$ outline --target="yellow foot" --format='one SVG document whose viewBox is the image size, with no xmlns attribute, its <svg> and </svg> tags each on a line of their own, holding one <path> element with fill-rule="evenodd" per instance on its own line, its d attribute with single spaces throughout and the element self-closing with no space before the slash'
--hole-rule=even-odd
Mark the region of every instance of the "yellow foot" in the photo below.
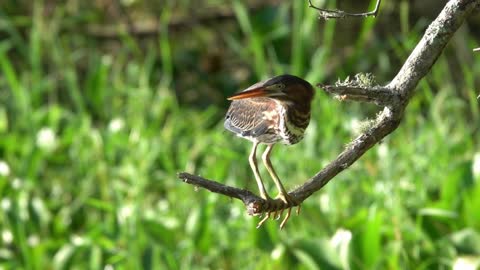
<svg viewBox="0 0 480 270">
<path fill-rule="evenodd" d="M 271 212 L 266 212 L 266 213 L 262 220 L 258 223 L 256 227 L 257 229 L 259 228 L 270 218 Z"/>
<path fill-rule="evenodd" d="M 281 199 L 284 203 L 292 207 L 296 205 L 297 207 L 296 212 L 297 216 L 300 214 L 301 210 L 301 204 L 297 201 L 291 196 L 287 193 L 282 193 L 278 194 L 277 197 L 275 197 Z"/>
<path fill-rule="evenodd" d="M 262 219 L 258 224 L 256 228 L 260 227 L 271 217 L 277 220 L 282 216 L 284 209 L 288 209 L 287 213 L 280 225 L 280 229 L 284 229 L 283 228 L 290 217 L 292 207 L 297 206 L 296 214 L 299 215 L 301 207 L 299 203 L 291 196 L 287 193 L 280 193 L 277 197 L 290 207 L 286 208 L 283 208 L 279 210 L 276 210 L 282 207 L 278 206 L 278 202 L 275 204 L 275 200 L 269 199 L 271 198 L 266 199 L 267 203 L 266 208 L 269 210 L 265 212 L 265 216 Z M 274 205 L 277 204 L 277 206 Z"/>
<path fill-rule="evenodd" d="M 288 194 L 289 193 L 283 192 L 285 193 L 281 193 L 276 197 L 280 199 L 284 202 L 284 203 L 290 206 L 288 209 L 287 213 L 282 221 L 280 225 L 280 229 L 284 229 L 283 228 L 288 220 L 289 220 L 291 214 L 291 210 L 293 206 L 297 205 L 297 209 L 296 212 L 297 216 L 300 214 L 301 204 L 296 201 L 293 197 Z M 279 218 L 281 217 L 279 216 L 283 213 L 283 209 L 278 217 Z"/>
</svg>

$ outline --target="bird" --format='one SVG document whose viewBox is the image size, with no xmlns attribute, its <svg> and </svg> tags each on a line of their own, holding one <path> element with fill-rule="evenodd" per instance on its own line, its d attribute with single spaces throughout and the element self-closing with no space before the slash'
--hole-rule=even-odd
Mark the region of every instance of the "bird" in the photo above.
<svg viewBox="0 0 480 270">
<path fill-rule="evenodd" d="M 284 74 L 254 84 L 246 89 L 227 98 L 231 103 L 225 117 L 224 127 L 238 136 L 252 142 L 253 146 L 249 156 L 249 163 L 255 177 L 261 198 L 268 202 L 272 201 L 266 190 L 259 171 L 256 157 L 259 144 L 267 144 L 262 156 L 262 160 L 268 172 L 272 178 L 279 193 L 276 198 L 280 199 L 289 206 L 287 214 L 280 225 L 281 230 L 288 220 L 293 206 L 298 206 L 297 215 L 300 211 L 300 204 L 293 197 L 289 195 L 274 169 L 270 160 L 270 156 L 276 143 L 291 145 L 298 143 L 303 139 L 305 131 L 309 124 L 311 116 L 311 104 L 314 97 L 314 88 L 310 83 L 296 76 Z M 271 216 L 272 212 L 267 212 L 265 217 L 258 223 L 257 229 Z M 275 212 L 272 216 L 278 219 L 284 213 L 282 209 L 279 215 Z"/>
</svg>

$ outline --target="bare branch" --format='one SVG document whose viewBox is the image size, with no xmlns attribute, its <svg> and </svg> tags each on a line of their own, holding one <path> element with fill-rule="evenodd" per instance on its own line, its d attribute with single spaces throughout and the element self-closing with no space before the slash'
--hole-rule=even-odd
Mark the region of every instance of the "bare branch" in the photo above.
<svg viewBox="0 0 480 270">
<path fill-rule="evenodd" d="M 413 94 L 418 83 L 429 71 L 455 32 L 474 9 L 480 7 L 480 0 L 450 0 L 440 14 L 431 24 L 394 79 L 386 86 L 345 85 L 321 86 L 329 93 L 342 96 L 350 100 L 372 102 L 384 106 L 383 110 L 377 117 L 370 128 L 347 145 L 343 152 L 339 154 L 337 158 L 298 188 L 289 193 L 298 204 L 323 187 L 338 174 L 349 167 L 368 150 L 397 128 L 404 114 L 404 110 Z M 180 173 L 179 176 L 184 182 L 209 189 L 214 192 L 242 200 L 246 206 L 249 214 L 256 215 L 267 212 L 279 211 L 292 207 L 279 200 L 268 202 L 246 190 L 230 187 L 219 183 L 186 173 Z"/>
<path fill-rule="evenodd" d="M 381 3 L 381 0 L 377 0 L 377 2 L 373 11 L 362 13 L 351 13 L 345 12 L 341 10 L 334 10 L 324 9 L 317 7 L 313 5 L 311 0 L 308 0 L 309 7 L 310 7 L 318 11 L 320 17 L 326 19 L 343 19 L 349 17 L 366 17 L 371 16 L 376 17 L 378 13 L 379 7 Z"/>
<path fill-rule="evenodd" d="M 474 47 L 473 52 L 479 52 L 480 51 L 480 47 L 479 48 L 475 48 Z"/>
<path fill-rule="evenodd" d="M 390 89 L 377 85 L 376 84 L 374 76 L 371 74 L 364 74 L 360 73 L 355 75 L 353 79 L 348 78 L 343 81 L 338 81 L 333 85 L 328 85 L 318 84 L 316 85 L 328 93 L 334 95 L 338 99 L 342 101 L 349 100 L 374 103 L 379 106 L 387 106 L 393 103 L 393 99 L 397 97 L 395 96 Z"/>
<path fill-rule="evenodd" d="M 177 174 L 178 178 L 182 179 L 186 183 L 197 186 L 201 186 L 215 193 L 223 194 L 223 195 L 239 199 L 242 199 L 251 196 L 255 196 L 254 194 L 247 190 L 237 188 L 224 185 L 218 182 L 213 181 L 205 179 L 199 176 L 197 176 L 184 172 Z"/>
<path fill-rule="evenodd" d="M 391 90 L 387 88 L 379 86 L 371 88 L 367 87 L 352 86 L 340 85 L 329 85 L 317 84 L 318 87 L 322 88 L 326 92 L 333 95 L 341 101 L 349 100 L 356 101 L 373 103 L 379 106 L 386 106 L 392 103 L 392 99 L 396 98 L 396 96 L 392 94 Z"/>
<path fill-rule="evenodd" d="M 184 172 L 178 173 L 177 177 L 181 179 L 186 183 L 205 188 L 215 193 L 223 194 L 223 195 L 241 200 L 247 208 L 247 212 L 251 215 L 257 215 L 264 212 L 268 209 L 276 208 L 281 209 L 283 202 L 279 200 L 268 202 L 248 190 L 236 188 L 236 187 L 227 186 L 218 182 L 206 179 L 199 176 L 194 175 Z"/>
</svg>

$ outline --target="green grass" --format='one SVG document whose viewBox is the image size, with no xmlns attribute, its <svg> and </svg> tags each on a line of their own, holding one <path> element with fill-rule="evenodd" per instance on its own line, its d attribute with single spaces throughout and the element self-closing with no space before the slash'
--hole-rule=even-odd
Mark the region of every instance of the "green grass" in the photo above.
<svg viewBox="0 0 480 270">
<path fill-rule="evenodd" d="M 247 215 L 241 203 L 185 184 L 176 178 L 176 172 L 187 171 L 234 186 L 256 189 L 247 159 L 251 144 L 223 130 L 222 119 L 226 106 L 224 97 L 241 87 L 271 75 L 286 72 L 305 77 L 312 82 L 333 83 L 339 74 L 354 74 L 372 66 L 380 83 L 388 82 L 421 36 L 421 25 L 411 25 L 405 13 L 400 17 L 403 34 L 389 36 L 382 42 L 370 35 L 378 26 L 374 19 L 350 21 L 318 21 L 314 12 L 299 2 L 269 8 L 250 15 L 244 1 L 234 1 L 231 7 L 236 20 L 220 41 L 241 67 L 250 71 L 244 81 L 232 83 L 234 76 L 228 73 L 204 74 L 197 69 L 204 53 L 189 47 L 178 33 L 173 33 L 163 26 L 157 39 L 141 41 L 124 33 L 120 35 L 120 47 L 110 51 L 101 42 L 77 29 L 94 18 L 95 11 L 83 11 L 73 17 L 63 5 L 50 16 L 42 16 L 45 7 L 39 2 L 32 6 L 32 17 L 0 12 L 0 32 L 8 35 L 0 43 L 0 160 L 10 171 L 0 170 L 0 269 L 154 269 L 450 269 L 458 258 L 480 261 L 480 175 L 474 174 L 474 156 L 479 154 L 479 128 L 478 81 L 474 76 L 480 72 L 479 63 L 456 56 L 457 47 L 449 47 L 430 73 L 420 84 L 401 125 L 395 132 L 321 190 L 304 202 L 301 215 L 291 219 L 284 230 L 278 230 L 279 221 L 269 221 L 260 229 L 255 228 L 259 219 Z M 277 146 L 271 160 L 288 188 L 298 186 L 332 160 L 355 135 L 358 122 L 374 117 L 378 108 L 369 105 L 339 102 L 318 90 L 313 106 L 313 118 L 303 142 L 293 147 Z M 353 53 L 340 61 L 337 54 L 340 50 L 333 40 L 343 34 L 336 29 L 343 23 L 359 23 L 360 30 L 353 43 Z M 208 26 L 198 26 L 189 37 L 203 38 L 200 43 L 212 41 Z M 177 14 L 170 5 L 158 15 L 164 23 Z M 202 105 L 185 102 L 195 91 L 208 97 L 195 99 Z M 475 40 L 467 33 L 464 40 L 474 48 Z M 329 64 L 338 61 L 345 63 L 328 71 Z M 402 12 L 412 10 L 403 2 Z M 269 190 L 274 194 L 272 182 L 268 181 Z"/>
</svg>

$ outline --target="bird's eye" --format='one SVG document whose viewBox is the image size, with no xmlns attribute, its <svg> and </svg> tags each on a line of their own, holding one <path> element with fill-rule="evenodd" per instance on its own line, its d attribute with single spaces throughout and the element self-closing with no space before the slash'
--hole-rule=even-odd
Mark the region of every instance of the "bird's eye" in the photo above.
<svg viewBox="0 0 480 270">
<path fill-rule="evenodd" d="M 278 85 L 277 83 L 277 87 L 280 91 L 281 90 L 285 88 L 285 85 L 281 83 L 279 83 Z"/>
</svg>

